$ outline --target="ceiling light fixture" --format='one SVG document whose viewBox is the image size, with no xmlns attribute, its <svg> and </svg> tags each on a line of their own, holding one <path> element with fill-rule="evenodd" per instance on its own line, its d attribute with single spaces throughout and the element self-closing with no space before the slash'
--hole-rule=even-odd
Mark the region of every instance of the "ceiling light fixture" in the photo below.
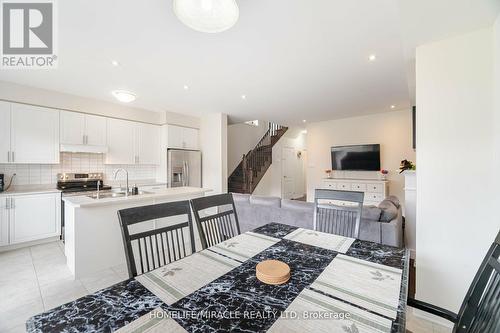
<svg viewBox="0 0 500 333">
<path fill-rule="evenodd" d="M 307 123 L 306 122 L 305 118 L 304 120 L 302 120 L 303 123 Z"/>
<path fill-rule="evenodd" d="M 112 94 L 117 100 L 121 102 L 128 103 L 133 101 L 136 99 L 136 95 L 133 93 L 128 91 L 122 90 L 116 90 L 112 91 Z"/>
<path fill-rule="evenodd" d="M 371 56 L 370 54 L 368 58 L 369 60 L 370 61 L 374 61 L 378 58 L 377 57 L 375 54 L 371 54 Z"/>
<path fill-rule="evenodd" d="M 241 98 L 244 100 L 246 100 L 246 95 L 241 95 Z"/>
<path fill-rule="evenodd" d="M 183 86 L 184 90 L 189 90 L 189 86 L 187 85 L 185 85 Z"/>
<path fill-rule="evenodd" d="M 391 109 L 395 109 L 395 105 L 391 105 L 390 107 Z"/>
<path fill-rule="evenodd" d="M 111 64 L 116 67 L 120 65 L 118 61 L 114 60 L 113 61 L 112 59 Z"/>
<path fill-rule="evenodd" d="M 239 15 L 239 9 L 235 0 L 173 0 L 173 10 L 178 19 L 187 26 L 199 32 L 212 33 L 216 33 L 224 31 L 230 28 L 238 21 Z"/>
</svg>

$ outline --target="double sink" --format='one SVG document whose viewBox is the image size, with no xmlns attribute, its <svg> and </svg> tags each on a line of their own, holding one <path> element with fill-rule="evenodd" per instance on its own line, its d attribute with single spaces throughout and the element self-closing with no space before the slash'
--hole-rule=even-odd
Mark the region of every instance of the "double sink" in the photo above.
<svg viewBox="0 0 500 333">
<path fill-rule="evenodd" d="M 94 199 L 98 199 L 117 198 L 124 197 L 126 196 L 126 192 L 122 190 L 112 190 L 110 191 L 101 191 L 99 194 L 95 193 L 88 195 L 89 198 Z M 128 195 L 131 196 L 142 195 L 147 194 L 151 194 L 154 192 L 140 191 L 136 194 L 131 194 L 133 193 L 129 191 Z"/>
</svg>

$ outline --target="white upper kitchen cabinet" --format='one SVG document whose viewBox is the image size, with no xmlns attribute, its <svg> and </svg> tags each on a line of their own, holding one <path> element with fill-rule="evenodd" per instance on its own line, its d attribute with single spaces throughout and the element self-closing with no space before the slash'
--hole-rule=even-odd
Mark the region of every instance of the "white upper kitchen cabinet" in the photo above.
<svg viewBox="0 0 500 333">
<path fill-rule="evenodd" d="M 0 101 L 0 163 L 6 163 L 10 162 L 10 147 L 11 125 L 11 103 Z"/>
<path fill-rule="evenodd" d="M 135 135 L 136 143 L 136 163 L 146 165 L 160 165 L 160 126 L 148 124 L 138 123 L 137 122 Z"/>
<path fill-rule="evenodd" d="M 107 139 L 108 151 L 106 155 L 106 164 L 136 164 L 135 143 L 136 122 L 115 119 L 111 119 L 107 119 Z"/>
<path fill-rule="evenodd" d="M 61 144 L 68 144 L 72 145 L 83 144 L 85 143 L 85 115 L 80 113 L 73 112 L 61 111 L 60 118 L 61 139 L 60 137 Z"/>
<path fill-rule="evenodd" d="M 47 194 L 41 194 L 14 196 L 10 198 L 11 201 L 9 209 L 9 225 L 10 235 L 9 244 L 13 244 L 52 237 L 60 235 L 60 193 L 49 193 Z"/>
<path fill-rule="evenodd" d="M 190 149 L 195 150 L 199 149 L 198 139 L 199 133 L 198 129 L 184 127 L 172 125 L 168 125 L 168 148 Z"/>
<path fill-rule="evenodd" d="M 106 135 L 107 129 L 106 122 L 106 118 L 98 116 L 88 115 L 75 112 L 61 111 L 60 123 L 61 129 L 61 144 L 66 145 L 84 145 L 105 146 L 107 139 Z"/>
<path fill-rule="evenodd" d="M 14 103 L 12 103 L 11 120 L 11 163 L 55 164 L 59 163 L 59 110 Z"/>
<path fill-rule="evenodd" d="M 85 115 L 85 127 L 86 143 L 87 145 L 104 146 L 107 144 L 107 123 L 106 118 L 98 116 L 90 115 Z"/>
</svg>

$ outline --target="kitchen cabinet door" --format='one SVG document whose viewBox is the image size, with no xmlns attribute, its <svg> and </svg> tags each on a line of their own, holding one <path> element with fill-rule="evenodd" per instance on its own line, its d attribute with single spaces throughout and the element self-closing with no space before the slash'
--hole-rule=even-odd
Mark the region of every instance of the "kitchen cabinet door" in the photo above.
<svg viewBox="0 0 500 333">
<path fill-rule="evenodd" d="M 138 123 L 136 129 L 136 147 L 137 163 L 145 165 L 160 165 L 160 127 L 155 125 L 145 124 Z"/>
<path fill-rule="evenodd" d="M 11 103 L 0 101 L 0 163 L 6 163 L 10 162 L 11 140 Z"/>
<path fill-rule="evenodd" d="M 107 119 L 107 139 L 108 151 L 106 155 L 106 164 L 136 164 L 135 143 L 136 123 L 129 121 L 114 119 Z"/>
<path fill-rule="evenodd" d="M 10 212 L 10 244 L 14 244 L 29 241 L 57 236 L 60 235 L 60 194 L 48 193 L 50 194 L 40 194 L 17 196 L 11 197 L 12 202 Z"/>
<path fill-rule="evenodd" d="M 85 134 L 85 115 L 80 113 L 64 111 L 61 111 L 60 118 L 61 144 L 78 145 L 85 144 L 84 136 Z"/>
<path fill-rule="evenodd" d="M 183 136 L 182 134 L 183 140 L 183 148 L 188 149 L 197 150 L 199 146 L 198 141 L 199 140 L 198 135 L 198 131 L 197 129 L 189 128 L 183 128 L 182 130 Z"/>
<path fill-rule="evenodd" d="M 168 125 L 168 147 L 171 148 L 183 148 L 183 128 L 178 126 L 170 125 Z"/>
<path fill-rule="evenodd" d="M 0 197 L 0 246 L 9 244 L 9 211 L 7 206 L 8 204 L 8 200 L 10 200 L 6 197 Z"/>
<path fill-rule="evenodd" d="M 12 153 L 11 162 L 18 163 L 47 164 L 55 164 L 59 163 L 59 129 L 60 123 L 58 110 L 13 103 L 12 106 L 11 149 Z"/>
<path fill-rule="evenodd" d="M 85 118 L 85 133 L 87 137 L 86 144 L 91 145 L 105 146 L 107 142 L 107 131 L 106 118 L 98 116 L 86 115 Z"/>
</svg>

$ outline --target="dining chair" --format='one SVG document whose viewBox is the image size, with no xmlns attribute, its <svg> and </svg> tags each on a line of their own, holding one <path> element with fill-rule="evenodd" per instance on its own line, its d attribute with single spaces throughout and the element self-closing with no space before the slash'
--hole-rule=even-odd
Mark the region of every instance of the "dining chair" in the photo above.
<svg viewBox="0 0 500 333">
<path fill-rule="evenodd" d="M 359 232 L 364 196 L 363 192 L 333 190 L 321 189 L 315 189 L 315 196 L 314 229 L 321 232 L 330 233 L 353 238 L 359 238 Z"/>
<path fill-rule="evenodd" d="M 186 200 L 125 209 L 118 211 L 129 275 L 130 278 L 143 274 L 187 256 L 195 252 L 194 234 L 189 201 Z"/>
<path fill-rule="evenodd" d="M 200 237 L 203 249 L 217 244 L 235 236 L 240 234 L 240 227 L 232 194 L 228 193 L 223 194 L 190 199 L 197 227 Z"/>
<path fill-rule="evenodd" d="M 409 298 L 407 304 L 418 309 L 446 319 L 454 323 L 452 333 L 500 333 L 500 232 L 498 232 L 496 239 L 490 247 L 477 272 L 459 310 L 458 314 L 428 303 L 414 299 Z"/>
</svg>

